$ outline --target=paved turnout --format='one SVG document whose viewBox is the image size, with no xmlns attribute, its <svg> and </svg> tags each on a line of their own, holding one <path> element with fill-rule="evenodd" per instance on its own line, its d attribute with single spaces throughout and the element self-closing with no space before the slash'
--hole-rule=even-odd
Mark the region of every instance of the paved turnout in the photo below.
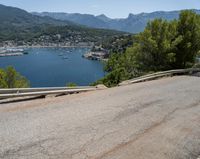
<svg viewBox="0 0 200 159">
<path fill-rule="evenodd" d="M 3 159 L 197 159 L 200 154 L 200 77 L 179 76 L 179 77 L 168 78 L 109 89 L 66 96 L 55 98 L 49 98 L 17 103 L 4 104 L 0 104 L 0 158 Z"/>
</svg>

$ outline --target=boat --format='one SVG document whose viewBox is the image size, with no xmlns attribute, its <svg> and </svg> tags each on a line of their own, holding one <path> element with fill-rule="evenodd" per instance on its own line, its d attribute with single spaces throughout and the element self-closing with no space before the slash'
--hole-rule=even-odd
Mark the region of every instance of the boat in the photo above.
<svg viewBox="0 0 200 159">
<path fill-rule="evenodd" d="M 64 56 L 63 59 L 68 59 L 68 57 L 66 56 Z"/>
<path fill-rule="evenodd" d="M 61 53 L 57 56 L 63 56 L 63 53 Z"/>
</svg>

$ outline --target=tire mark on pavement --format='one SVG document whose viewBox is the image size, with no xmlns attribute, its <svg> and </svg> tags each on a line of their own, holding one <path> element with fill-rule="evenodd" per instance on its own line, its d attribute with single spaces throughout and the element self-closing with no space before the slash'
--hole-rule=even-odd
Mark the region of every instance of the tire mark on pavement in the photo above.
<svg viewBox="0 0 200 159">
<path fill-rule="evenodd" d="M 141 104 L 140 103 L 138 107 L 130 108 L 126 109 L 123 111 L 122 111 L 119 113 L 117 115 L 113 120 L 115 121 L 116 120 L 118 121 L 124 118 L 125 116 L 126 118 L 135 114 L 142 110 L 151 106 L 155 104 L 157 104 L 161 102 L 163 100 L 159 99 L 157 100 L 152 101 L 145 103 Z M 129 105 L 131 106 L 130 103 Z"/>
<path fill-rule="evenodd" d="M 92 157 L 89 159 L 101 159 L 107 156 L 112 153 L 117 151 L 135 142 L 146 135 L 147 134 L 151 132 L 158 127 L 170 120 L 170 117 L 176 112 L 180 110 L 190 109 L 191 108 L 195 107 L 200 106 L 200 101 L 199 101 L 195 103 L 193 103 L 190 105 L 183 108 L 176 108 L 170 112 L 166 115 L 165 115 L 163 119 L 158 122 L 155 123 L 148 128 L 144 130 L 144 131 L 139 134 L 134 138 L 133 139 L 126 142 L 124 142 L 120 144 L 119 144 L 111 149 L 107 151 L 102 153 L 101 155 Z"/>
</svg>

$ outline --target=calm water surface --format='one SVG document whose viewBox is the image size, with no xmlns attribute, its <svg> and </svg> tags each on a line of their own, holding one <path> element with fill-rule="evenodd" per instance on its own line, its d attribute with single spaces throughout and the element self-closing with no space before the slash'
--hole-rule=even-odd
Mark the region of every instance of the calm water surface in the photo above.
<svg viewBox="0 0 200 159">
<path fill-rule="evenodd" d="M 67 83 L 71 82 L 75 83 L 80 86 L 87 85 L 103 77 L 105 74 L 103 70 L 103 64 L 98 61 L 93 61 L 82 58 L 82 55 L 90 49 L 84 48 L 33 48 L 31 49 L 27 49 L 28 55 L 8 57 L 0 57 L 0 68 L 4 68 L 9 65 L 13 65 L 18 72 L 19 72 L 29 80 L 31 84 L 31 87 L 48 87 L 65 86 Z"/>
</svg>

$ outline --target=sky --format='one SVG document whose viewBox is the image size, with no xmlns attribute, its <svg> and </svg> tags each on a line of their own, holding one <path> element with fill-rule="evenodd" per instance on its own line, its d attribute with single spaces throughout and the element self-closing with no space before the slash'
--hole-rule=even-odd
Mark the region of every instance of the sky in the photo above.
<svg viewBox="0 0 200 159">
<path fill-rule="evenodd" d="M 104 14 L 112 18 L 123 18 L 127 17 L 129 13 L 138 14 L 138 13 L 147 12 L 147 13 L 155 11 L 168 11 L 186 9 L 200 9 L 200 0 L 0 0 L 0 4 L 17 7 L 24 9 L 30 12 L 34 11 L 41 12 L 45 11 L 54 12 L 80 13 L 83 13 L 97 15 Z"/>
</svg>

